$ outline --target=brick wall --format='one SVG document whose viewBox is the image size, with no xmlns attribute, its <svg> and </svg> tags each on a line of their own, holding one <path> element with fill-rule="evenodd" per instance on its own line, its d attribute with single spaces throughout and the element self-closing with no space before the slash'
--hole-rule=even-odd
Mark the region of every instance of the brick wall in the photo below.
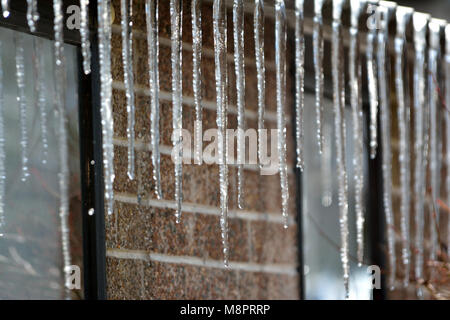
<svg viewBox="0 0 450 320">
<path fill-rule="evenodd" d="M 174 176 L 173 163 L 170 158 L 172 125 L 170 46 L 170 17 L 168 0 L 160 0 L 160 91 L 161 170 L 164 199 L 158 201 L 155 196 L 149 145 L 150 109 L 144 0 L 134 0 L 134 56 L 136 99 L 136 177 L 134 181 L 129 180 L 126 173 L 127 163 L 126 130 L 127 117 L 121 56 L 120 5 L 118 0 L 113 0 L 115 15 L 112 41 L 113 89 L 113 106 L 115 126 L 115 210 L 113 216 L 106 216 L 107 278 L 107 296 L 111 299 L 297 299 L 299 295 L 297 268 L 297 228 L 295 222 L 286 231 L 282 227 L 279 176 L 262 176 L 253 168 L 245 169 L 245 210 L 238 210 L 236 203 L 236 171 L 230 166 L 230 217 L 229 221 L 230 269 L 223 268 L 219 220 L 218 165 L 183 165 L 183 187 L 184 197 L 182 222 L 176 225 L 174 215 Z M 203 40 L 204 45 L 202 67 L 203 95 L 203 130 L 216 127 L 215 94 L 212 19 L 212 1 L 205 1 L 202 8 Z M 193 132 L 195 115 L 193 103 L 190 1 L 184 1 L 183 34 L 183 127 Z M 246 94 L 246 128 L 257 128 L 256 119 L 257 98 L 253 38 L 253 16 L 248 13 L 245 20 Z M 274 22 L 266 18 L 266 128 L 276 128 L 275 116 Z M 236 128 L 234 75 L 231 15 L 229 10 L 229 91 L 230 103 L 229 128 Z M 291 203 L 290 216 L 295 217 L 295 181 L 292 171 L 293 146 L 291 128 L 288 127 Z M 291 79 L 288 75 L 287 93 L 291 92 Z M 288 106 L 292 105 L 292 97 L 288 94 Z"/>
</svg>

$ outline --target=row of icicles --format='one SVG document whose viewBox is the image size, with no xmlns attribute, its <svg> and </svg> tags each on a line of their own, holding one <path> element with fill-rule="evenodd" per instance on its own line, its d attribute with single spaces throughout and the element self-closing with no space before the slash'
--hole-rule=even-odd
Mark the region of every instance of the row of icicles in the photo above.
<svg viewBox="0 0 450 320">
<path fill-rule="evenodd" d="M 437 206 L 437 193 L 440 188 L 439 174 L 438 95 L 437 71 L 440 59 L 440 33 L 446 23 L 388 1 L 350 0 L 351 17 L 348 72 L 350 83 L 350 100 L 354 149 L 353 161 L 354 165 L 355 201 L 357 236 L 357 257 L 359 264 L 363 263 L 364 198 L 363 191 L 363 124 L 359 21 L 367 5 L 372 5 L 381 21 L 387 22 L 395 16 L 397 28 L 395 38 L 395 86 L 397 91 L 400 150 L 399 156 L 401 191 L 401 259 L 405 269 L 404 286 L 408 286 L 411 252 L 409 213 L 411 196 L 410 187 L 410 109 L 414 109 L 414 214 L 416 227 L 414 243 L 415 248 L 415 277 L 418 282 L 423 281 L 425 180 L 428 155 L 430 159 L 432 195 L 432 205 Z M 389 269 L 389 287 L 394 289 L 396 264 L 394 221 L 392 206 L 390 119 L 388 58 L 386 45 L 389 36 L 387 23 L 379 23 L 377 27 L 370 28 L 366 36 L 366 54 L 370 113 L 370 154 L 373 159 L 377 151 L 377 114 L 380 109 L 383 182 L 383 200 L 386 222 Z M 346 166 L 345 116 L 344 51 L 342 13 L 346 0 L 334 0 L 332 14 L 332 73 L 339 212 L 341 236 L 341 258 L 346 297 L 349 297 L 349 269 L 348 182 Z M 228 97 L 227 60 L 227 9 L 225 0 L 213 0 L 213 24 L 215 63 L 220 193 L 220 219 L 224 264 L 228 266 L 228 174 L 226 138 Z M 111 0 L 97 0 L 103 146 L 103 162 L 106 209 L 112 215 L 114 198 L 113 192 L 114 172 L 111 54 Z M 288 174 L 286 156 L 286 53 L 287 20 L 284 0 L 275 0 L 275 45 L 276 87 L 279 167 L 284 225 L 288 226 Z M 145 7 L 147 31 L 151 120 L 151 156 L 156 197 L 161 200 L 159 136 L 159 79 L 158 0 L 146 0 Z M 182 157 L 182 39 L 182 0 L 170 0 L 173 130 L 180 134 L 172 136 L 176 157 Z M 122 51 L 128 120 L 127 127 L 128 151 L 128 177 L 134 180 L 135 104 L 132 53 L 132 0 L 121 0 Z M 304 65 L 305 49 L 303 0 L 295 0 L 295 122 L 297 167 L 303 170 L 303 153 Z M 324 57 L 323 22 L 322 12 L 325 0 L 314 0 L 313 41 L 315 80 L 317 140 L 319 154 L 324 151 L 323 108 L 324 83 L 323 64 Z M 237 100 L 237 125 L 240 130 L 245 128 L 244 0 L 233 0 L 233 31 Z M 258 129 L 263 129 L 265 104 L 264 0 L 254 0 L 254 35 L 257 76 Z M 193 63 L 193 86 L 196 124 L 202 121 L 201 71 L 202 47 L 201 0 L 191 0 Z M 60 103 L 60 151 L 61 165 L 60 186 L 62 195 L 60 212 L 63 235 L 64 267 L 70 266 L 67 227 L 68 202 L 67 193 L 67 146 L 63 103 Z M 55 27 L 56 84 L 64 84 L 63 31 L 62 0 L 54 0 Z M 406 65 L 405 30 L 411 20 L 413 25 L 415 54 L 413 83 L 414 99 L 410 106 L 407 75 L 403 72 Z M 81 26 L 80 31 L 84 73 L 90 73 L 90 42 L 88 12 L 89 0 L 81 0 Z M 182 164 L 175 159 L 175 179 L 176 221 L 180 221 L 182 209 Z M 447 45 L 446 50 L 446 103 L 450 106 L 450 26 L 445 27 Z M 28 0 L 27 20 L 32 33 L 39 18 L 36 0 Z M 238 163 L 238 208 L 244 207 L 244 166 Z M 439 247 L 436 230 L 430 227 L 433 259 Z M 445 111 L 446 133 L 446 151 L 450 150 L 450 115 Z M 8 0 L 1 0 L 3 15 L 9 17 Z M 450 175 L 446 175 L 446 188 L 450 191 Z M 0 196 L 4 198 L 4 179 L 2 178 Z M 244 141 L 238 134 L 238 152 Z M 258 144 L 258 157 L 261 162 L 261 140 Z M 26 154 L 24 150 L 23 167 L 26 176 Z M 446 166 L 450 166 L 450 156 L 447 151 Z M 64 90 L 60 86 L 59 98 L 63 99 Z M 200 150 L 195 150 L 194 158 L 200 157 Z M 426 38 L 427 30 L 429 34 L 428 48 Z M 26 138 L 21 145 L 26 149 Z M 2 159 L 0 170 L 5 170 Z M 1 220 L 4 208 L 0 208 Z M 201 124 L 194 129 L 201 130 Z M 238 159 L 245 156 L 238 153 Z"/>
</svg>

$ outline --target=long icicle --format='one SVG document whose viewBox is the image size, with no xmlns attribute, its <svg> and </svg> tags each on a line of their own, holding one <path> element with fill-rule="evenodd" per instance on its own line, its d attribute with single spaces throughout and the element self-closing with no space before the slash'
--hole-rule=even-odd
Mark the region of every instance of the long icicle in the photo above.
<svg viewBox="0 0 450 320">
<path fill-rule="evenodd" d="M 60 198 L 60 205 L 59 212 L 61 227 L 62 247 L 65 282 L 65 299 L 71 299 L 70 286 L 70 268 L 71 264 L 70 245 L 69 214 L 69 191 L 68 187 L 69 183 L 69 162 L 67 128 L 66 130 L 67 121 L 65 109 L 65 101 L 66 74 L 63 41 L 63 36 L 62 32 L 56 32 L 63 30 L 63 9 L 61 0 L 53 0 L 54 17 L 55 41 L 60 44 L 54 56 L 55 60 L 60 59 L 56 66 L 55 73 L 55 98 L 57 105 L 58 127 L 58 141 L 60 168 L 59 178 Z"/>
<path fill-rule="evenodd" d="M 159 123 L 159 66 L 158 61 L 159 57 L 158 18 L 158 0 L 146 0 L 146 15 L 147 33 L 148 55 L 149 79 L 149 84 L 151 96 L 151 112 L 150 116 L 151 124 L 151 140 L 152 152 L 151 156 L 153 169 L 153 178 L 155 185 L 155 194 L 159 200 L 163 197 L 161 188 L 160 165 L 160 155 L 159 146 L 160 142 Z"/>
<path fill-rule="evenodd" d="M 288 227 L 288 204 L 289 200 L 288 179 L 286 141 L 286 117 L 285 113 L 286 103 L 286 13 L 284 0 L 276 0 L 275 7 L 275 36 L 276 83 L 277 109 L 278 146 L 279 168 L 281 189 L 282 205 L 282 213 L 284 225 L 284 229 Z"/>
<path fill-rule="evenodd" d="M 172 76 L 172 96 L 173 114 L 172 118 L 173 126 L 173 133 L 172 140 L 175 153 L 175 190 L 176 212 L 175 211 L 176 222 L 179 223 L 181 218 L 182 204 L 182 136 L 182 0 L 171 0 L 170 3 L 171 25 L 171 54 Z"/>
<path fill-rule="evenodd" d="M 404 77 L 408 77 L 408 73 L 404 74 L 404 66 L 407 65 L 407 61 L 404 61 L 406 36 L 405 33 L 407 24 L 410 20 L 414 10 L 411 8 L 399 6 L 396 11 L 396 15 L 397 27 L 395 41 L 395 80 L 397 99 L 398 104 L 397 113 L 399 132 L 399 142 L 400 186 L 401 190 L 400 205 L 400 213 L 401 217 L 400 225 L 402 242 L 401 249 L 402 262 L 404 267 L 404 272 L 403 287 L 409 286 L 410 264 L 410 258 L 411 254 L 410 245 L 410 199 L 411 201 L 410 176 L 409 129 L 409 111 L 410 107 L 407 101 L 405 87 Z"/>
<path fill-rule="evenodd" d="M 194 127 L 196 140 L 194 154 L 194 160 L 196 164 L 201 165 L 202 161 L 202 110 L 202 86 L 201 73 L 202 51 L 202 33 L 201 12 L 202 0 L 192 0 L 191 4 L 192 26 L 193 66 L 193 87 L 195 110 L 195 123 Z"/>
<path fill-rule="evenodd" d="M 217 110 L 217 116 L 216 121 L 218 129 L 218 147 L 219 169 L 220 191 L 220 223 L 224 265 L 228 266 L 229 251 L 228 242 L 228 184 L 227 147 L 226 131 L 227 125 L 227 90 L 228 86 L 227 69 L 227 24 L 226 5 L 225 0 L 214 0 L 213 7 L 214 50 L 215 54 L 215 74 L 216 88 Z"/>
<path fill-rule="evenodd" d="M 360 48 L 359 41 L 359 33 L 358 29 L 360 16 L 365 6 L 365 1 L 351 0 L 351 21 L 350 36 L 349 59 L 349 68 L 351 95 L 351 103 L 353 126 L 354 156 L 353 160 L 354 170 L 355 196 L 356 225 L 357 233 L 356 239 L 357 241 L 357 254 L 358 264 L 361 266 L 363 262 L 364 250 L 364 219 L 363 174 L 363 121 L 362 102 L 361 79 L 361 65 L 359 55 Z"/>
<path fill-rule="evenodd" d="M 378 34 L 377 50 L 378 66 L 379 98 L 381 129 L 382 155 L 383 196 L 383 200 L 385 217 L 389 262 L 389 270 L 388 285 L 391 290 L 395 288 L 396 263 L 395 240 L 394 218 L 392 204 L 392 167 L 391 144 L 390 107 L 388 92 L 391 89 L 388 83 L 387 66 L 389 62 L 386 58 L 386 43 L 388 40 L 388 26 L 389 20 L 395 10 L 396 4 L 391 2 L 384 1 L 380 1 L 380 5 L 377 9 L 378 15 L 382 22 Z"/>
<path fill-rule="evenodd" d="M 446 46 L 445 65 L 446 63 L 445 72 L 445 77 L 446 107 L 445 113 L 446 133 L 446 164 L 447 172 L 446 181 L 447 203 L 450 204 L 450 114 L 449 110 L 450 106 L 450 24 L 446 26 L 445 32 Z M 447 232 L 447 256 L 450 256 L 450 219 L 448 219 Z"/>
<path fill-rule="evenodd" d="M 16 72 L 18 93 L 17 100 L 19 104 L 20 122 L 20 129 L 21 135 L 20 139 L 21 151 L 21 163 L 22 167 L 21 178 L 22 181 L 27 181 L 29 174 L 28 161 L 29 163 L 28 154 L 28 141 L 27 118 L 27 104 L 25 88 L 25 76 L 24 45 L 23 36 L 19 34 L 15 37 L 16 43 Z"/>
<path fill-rule="evenodd" d="M 425 182 L 425 172 L 423 156 L 424 143 L 423 138 L 424 133 L 423 126 L 423 118 L 425 99 L 425 60 L 426 34 L 429 15 L 416 12 L 413 15 L 415 56 L 414 71 L 414 160 L 414 191 L 415 201 L 414 205 L 415 211 L 415 255 L 415 275 L 416 281 L 419 285 L 424 281 L 423 268 L 424 238 L 424 212 Z M 423 296 L 421 287 L 418 287 L 417 293 L 419 297 Z"/>
<path fill-rule="evenodd" d="M 127 129 L 128 151 L 127 149 L 128 161 L 127 174 L 129 179 L 133 180 L 135 175 L 135 127 L 135 105 L 134 82 L 133 57 L 132 23 L 132 0 L 121 0 L 121 25 L 122 47 L 122 56 L 124 76 L 124 81 L 126 92 L 126 101 L 127 117 L 128 121 L 127 125 Z"/>
<path fill-rule="evenodd" d="M 3 15 L 4 18 L 8 18 L 10 14 L 10 11 L 9 0 L 1 0 L 2 9 Z"/>
<path fill-rule="evenodd" d="M 234 47 L 234 60 L 236 80 L 237 104 L 237 154 L 238 200 L 237 202 L 239 210 L 244 208 L 244 173 L 245 151 L 245 142 L 244 138 L 245 122 L 245 74 L 244 51 L 244 7 L 243 0 L 234 0 L 233 5 L 233 25 Z"/>
<path fill-rule="evenodd" d="M 6 181 L 5 162 L 6 158 L 5 151 L 4 113 L 4 108 L 3 81 L 3 61 L 2 57 L 3 47 L 0 41 L 0 237 L 4 237 L 5 227 L 5 179 Z"/>
<path fill-rule="evenodd" d="M 304 166 L 303 153 L 303 145 L 304 129 L 303 120 L 304 98 L 304 66 L 305 50 L 304 27 L 304 0 L 296 0 L 295 5 L 295 59 L 296 67 L 295 65 L 296 74 L 295 72 L 296 94 L 296 121 L 295 119 L 296 126 L 295 130 L 296 144 L 296 154 L 297 158 L 296 165 L 302 172 Z"/>
<path fill-rule="evenodd" d="M 85 74 L 89 74 L 91 71 L 91 67 L 90 63 L 91 57 L 90 41 L 89 20 L 89 0 L 80 0 L 80 31 L 81 43 L 83 62 L 83 69 Z"/>
<path fill-rule="evenodd" d="M 39 19 L 39 14 L 37 8 L 37 0 L 27 0 L 27 12 L 26 14 L 27 22 L 31 32 L 35 32 L 36 30 L 36 24 Z"/>
<path fill-rule="evenodd" d="M 367 44 L 366 52 L 367 68 L 368 86 L 370 109 L 370 123 L 369 127 L 370 137 L 370 155 L 371 159 L 375 159 L 378 144 L 377 139 L 377 130 L 378 102 L 378 88 L 376 72 L 376 63 L 374 55 L 374 42 L 376 38 L 377 34 L 377 25 L 370 25 L 367 35 Z M 376 0 L 370 2 L 370 7 L 376 11 L 378 1 Z M 374 22 L 377 24 L 379 22 Z"/>
<path fill-rule="evenodd" d="M 113 184 L 115 176 L 114 173 L 114 164 L 113 129 L 114 127 L 112 109 L 112 85 L 111 62 L 111 0 L 97 0 L 98 10 L 98 26 L 99 48 L 100 76 L 101 88 L 100 87 L 101 106 L 100 110 L 102 121 L 102 139 L 103 159 L 104 181 L 106 206 L 106 210 L 109 216 L 113 213 L 114 199 Z"/>
<path fill-rule="evenodd" d="M 333 101 L 335 117 L 336 156 L 338 180 L 338 194 L 340 230 L 341 240 L 341 260 L 343 271 L 344 288 L 345 292 L 345 298 L 349 299 L 349 257 L 348 236 L 349 232 L 348 227 L 348 188 L 346 167 L 345 158 L 346 151 L 345 116 L 344 112 L 345 108 L 345 90 L 343 66 L 342 62 L 343 56 L 342 22 L 341 21 L 342 9 L 344 0 L 333 1 L 332 43 L 332 63 L 333 85 Z"/>
<path fill-rule="evenodd" d="M 263 150 L 262 131 L 264 127 L 265 99 L 265 65 L 264 42 L 264 25 L 265 21 L 264 16 L 264 0 L 255 0 L 254 17 L 255 55 L 257 75 L 258 116 L 258 158 L 259 166 L 262 167 L 263 159 Z"/>
<path fill-rule="evenodd" d="M 313 50 L 314 58 L 315 80 L 315 99 L 317 135 L 317 140 L 319 152 L 321 154 L 323 150 L 323 135 L 322 131 L 323 119 L 323 103 L 324 85 L 323 62 L 324 41 L 323 38 L 323 23 L 322 12 L 324 0 L 315 0 L 314 5 L 313 34 Z"/>
</svg>

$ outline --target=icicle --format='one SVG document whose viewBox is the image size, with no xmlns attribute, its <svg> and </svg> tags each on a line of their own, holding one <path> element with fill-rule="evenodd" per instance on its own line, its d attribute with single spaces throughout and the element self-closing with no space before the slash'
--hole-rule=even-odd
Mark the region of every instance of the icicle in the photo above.
<svg viewBox="0 0 450 320">
<path fill-rule="evenodd" d="M 324 48 L 323 33 L 323 24 L 322 11 L 324 0 L 315 0 L 314 5 L 314 11 L 315 13 L 313 21 L 313 48 L 314 58 L 315 80 L 315 101 L 316 115 L 317 137 L 319 152 L 321 155 L 323 148 L 323 136 L 322 132 L 323 118 L 323 99 L 324 85 L 323 62 L 323 52 Z"/>
<path fill-rule="evenodd" d="M 237 127 L 238 131 L 237 138 L 237 162 L 238 190 L 238 208 L 243 209 L 244 205 L 244 173 L 245 151 L 245 142 L 244 138 L 245 122 L 245 74 L 244 51 L 244 15 L 243 0 L 234 0 L 233 5 L 233 24 L 234 46 L 234 60 L 236 79 L 237 105 Z"/>
<path fill-rule="evenodd" d="M 395 40 L 395 80 L 397 99 L 398 104 L 397 113 L 399 132 L 399 140 L 400 147 L 399 154 L 401 195 L 400 202 L 401 225 L 402 249 L 402 260 L 404 267 L 404 275 L 403 284 L 405 288 L 409 285 L 410 263 L 410 223 L 409 219 L 411 194 L 410 189 L 410 164 L 409 141 L 409 111 L 410 107 L 407 103 L 406 92 L 404 81 L 404 66 L 408 64 L 402 59 L 405 55 L 405 37 L 406 25 L 411 18 L 413 13 L 413 8 L 398 6 L 396 12 L 397 29 Z M 409 75 L 406 72 L 406 77 Z"/>
<path fill-rule="evenodd" d="M 377 139 L 377 127 L 378 105 L 378 88 L 376 72 L 377 68 L 376 63 L 374 56 L 374 43 L 377 33 L 377 25 L 373 26 L 370 26 L 367 35 L 367 41 L 366 56 L 367 64 L 368 86 L 370 109 L 370 124 L 369 128 L 370 134 L 370 155 L 371 159 L 375 159 L 378 144 Z M 377 1 L 371 1 L 370 7 L 376 8 Z"/>
<path fill-rule="evenodd" d="M 62 0 L 53 0 L 53 11 L 55 12 L 54 21 L 54 39 L 56 63 L 57 66 L 61 64 L 62 54 L 63 48 L 62 50 L 64 39 L 63 31 L 64 23 L 64 18 L 62 4 Z"/>
<path fill-rule="evenodd" d="M 438 87 L 437 83 L 438 75 L 438 61 L 440 54 L 440 33 L 442 20 L 435 19 L 431 19 L 429 23 L 429 39 L 428 62 L 428 88 L 430 127 L 430 174 L 431 192 L 430 219 L 430 261 L 436 260 L 438 247 L 438 242 L 436 226 L 439 224 L 439 213 L 437 199 L 440 193 L 440 173 L 438 137 L 440 128 L 439 124 L 440 114 L 438 107 Z"/>
<path fill-rule="evenodd" d="M 80 28 L 81 44 L 83 60 L 83 69 L 85 74 L 89 74 L 91 71 L 90 61 L 91 59 L 90 42 L 89 19 L 89 12 L 88 14 L 89 6 L 89 0 L 80 0 Z"/>
<path fill-rule="evenodd" d="M 112 109 L 112 85 L 111 62 L 111 4 L 110 0 L 105 1 L 98 0 L 98 26 L 99 48 L 100 74 L 100 78 L 101 86 L 100 91 L 101 101 L 102 135 L 103 162 L 106 208 L 107 212 L 110 216 L 113 212 L 114 199 L 113 184 L 115 176 L 114 173 L 114 162 L 113 129 L 114 127 Z"/>
<path fill-rule="evenodd" d="M 133 181 L 135 173 L 135 153 L 134 149 L 135 131 L 134 127 L 135 125 L 135 106 L 134 83 L 133 58 L 132 24 L 133 26 L 132 17 L 132 0 L 121 0 L 121 16 L 122 56 L 124 75 L 124 81 L 126 90 L 127 110 L 128 123 L 127 128 L 128 152 L 128 162 L 127 175 Z"/>
<path fill-rule="evenodd" d="M 171 0 L 170 3 L 171 25 L 171 45 L 172 81 L 173 126 L 173 146 L 175 150 L 175 180 L 176 222 L 179 223 L 181 218 L 182 192 L 182 107 L 182 0 Z"/>
<path fill-rule="evenodd" d="M 214 0 L 213 5 L 213 20 L 215 63 L 216 97 L 217 101 L 217 117 L 216 121 L 218 129 L 218 148 L 219 168 L 220 190 L 220 207 L 221 213 L 220 218 L 221 234 L 224 258 L 224 265 L 228 266 L 229 249 L 228 246 L 228 171 L 226 149 L 227 151 L 226 127 L 227 129 L 227 90 L 228 86 L 227 71 L 227 27 L 226 4 L 224 0 Z"/>
<path fill-rule="evenodd" d="M 332 203 L 333 194 L 332 177 L 333 177 L 332 164 L 333 159 L 332 156 L 332 127 L 329 123 L 325 122 L 323 127 L 324 143 L 323 153 L 321 159 L 321 174 L 322 188 L 321 192 L 322 194 L 321 198 L 321 202 L 324 207 L 330 207 Z"/>
<path fill-rule="evenodd" d="M 17 34 L 15 39 L 16 41 L 16 72 L 18 93 L 17 100 L 19 104 L 21 138 L 20 137 L 21 151 L 21 155 L 22 175 L 21 180 L 26 181 L 29 175 L 28 160 L 28 143 L 27 120 L 27 105 L 25 87 L 25 69 L 23 35 Z"/>
<path fill-rule="evenodd" d="M 4 236 L 5 228 L 5 182 L 6 178 L 5 167 L 5 157 L 6 159 L 5 150 L 4 113 L 4 106 L 3 83 L 3 66 L 2 55 L 3 49 L 1 41 L 0 44 L 0 237 Z"/>
<path fill-rule="evenodd" d="M 423 280 L 423 263 L 424 241 L 424 208 L 425 186 L 425 172 L 423 156 L 424 143 L 423 138 L 424 134 L 423 129 L 423 118 L 425 98 L 425 59 L 426 37 L 427 26 L 429 15 L 417 12 L 413 14 L 415 56 L 414 73 L 414 160 L 415 158 L 414 168 L 415 224 L 416 229 L 415 236 L 415 275 L 416 281 L 420 284 Z M 422 291 L 419 286 L 418 295 L 422 297 Z"/>
<path fill-rule="evenodd" d="M 36 23 L 39 19 L 39 14 L 37 8 L 37 0 L 27 0 L 27 12 L 26 14 L 27 22 L 31 32 L 35 32 L 36 30 Z"/>
<path fill-rule="evenodd" d="M 257 75 L 258 109 L 258 159 L 260 167 L 262 167 L 263 159 L 263 152 L 262 148 L 263 143 L 262 138 L 262 131 L 264 128 L 265 97 L 265 66 L 264 43 L 264 0 L 255 0 L 254 19 L 255 55 Z"/>
<path fill-rule="evenodd" d="M 445 32 L 446 46 L 445 65 L 446 63 L 445 72 L 445 79 L 446 105 L 445 113 L 446 133 L 446 160 L 447 174 L 446 181 L 447 201 L 447 205 L 450 204 L 450 114 L 449 110 L 450 106 L 450 24 L 446 26 Z M 450 219 L 448 219 L 447 238 L 447 256 L 450 256 Z"/>
<path fill-rule="evenodd" d="M 288 180 L 288 174 L 286 156 L 287 158 L 286 145 L 286 117 L 285 113 L 286 95 L 286 13 L 284 0 L 276 0 L 275 9 L 275 29 L 276 71 L 277 120 L 278 134 L 278 143 L 279 167 L 282 201 L 282 213 L 284 224 L 284 228 L 288 228 L 288 203 L 289 199 Z"/>
<path fill-rule="evenodd" d="M 297 160 L 296 165 L 302 172 L 304 163 L 303 160 L 303 140 L 304 132 L 303 120 L 304 98 L 304 60 L 305 50 L 304 27 L 304 14 L 303 10 L 304 0 L 296 0 L 295 15 L 295 39 L 296 47 L 295 51 L 296 71 L 296 126 L 295 130 L 296 134 L 296 148 Z"/>
<path fill-rule="evenodd" d="M 336 158 L 337 163 L 338 185 L 338 200 L 340 215 L 341 255 L 341 260 L 343 271 L 343 275 L 345 294 L 347 300 L 349 297 L 349 262 L 348 257 L 349 253 L 348 242 L 348 193 L 347 176 L 345 160 L 346 149 L 345 126 L 345 90 L 343 66 L 342 62 L 343 56 L 343 42 L 341 17 L 344 0 L 333 1 L 332 43 L 332 63 L 333 85 L 333 101 L 335 117 L 335 126 L 336 148 L 337 153 Z"/>
<path fill-rule="evenodd" d="M 355 202 L 357 234 L 357 254 L 358 264 L 361 266 L 363 262 L 364 244 L 364 240 L 363 236 L 364 230 L 364 221 L 363 174 L 363 122 L 361 85 L 361 66 L 359 56 L 360 47 L 359 44 L 359 35 L 358 28 L 360 16 L 365 5 L 365 1 L 351 0 L 351 20 L 350 37 L 349 60 L 349 68 L 351 95 L 351 102 L 353 126 L 354 153 L 353 166 L 354 164 Z"/>
<path fill-rule="evenodd" d="M 388 286 L 392 291 L 395 286 L 396 263 L 395 240 L 394 219 L 392 205 L 392 180 L 391 171 L 392 167 L 391 144 L 390 115 L 389 93 L 390 87 L 388 83 L 388 76 L 386 75 L 388 62 L 386 58 L 386 43 L 388 40 L 388 26 L 389 20 L 395 10 L 396 4 L 385 1 L 380 1 L 380 5 L 377 9 L 379 14 L 378 16 L 381 22 L 378 34 L 377 51 L 378 65 L 379 99 L 381 126 L 382 156 L 383 195 L 383 200 L 385 217 L 389 262 L 389 269 Z"/>
<path fill-rule="evenodd" d="M 202 87 L 201 72 L 202 50 L 202 37 L 201 10 L 202 0 L 193 0 L 191 3 L 192 25 L 193 53 L 193 89 L 196 118 L 195 125 L 195 133 L 196 141 L 194 154 L 195 163 L 200 165 L 202 162 L 202 107 Z"/>
<path fill-rule="evenodd" d="M 43 158 L 42 163 L 47 163 L 48 155 L 48 147 L 47 112 L 47 102 L 46 95 L 44 62 L 45 58 L 42 47 L 42 39 L 40 38 L 33 39 L 34 49 L 33 56 L 35 92 L 37 93 L 37 101 L 36 105 L 40 115 L 41 134 L 43 149 Z"/>
<path fill-rule="evenodd" d="M 10 13 L 9 0 L 1 0 L 1 1 L 3 16 L 5 18 L 9 17 Z"/>
<path fill-rule="evenodd" d="M 147 34 L 148 54 L 149 76 L 149 83 L 151 95 L 151 138 L 152 154 L 153 178 L 155 185 L 155 194 L 159 200 L 163 197 L 161 188 L 160 167 L 160 155 L 159 146 L 160 142 L 159 125 L 159 68 L 158 59 L 159 55 L 158 20 L 158 0 L 146 0 L 146 14 Z"/>
</svg>

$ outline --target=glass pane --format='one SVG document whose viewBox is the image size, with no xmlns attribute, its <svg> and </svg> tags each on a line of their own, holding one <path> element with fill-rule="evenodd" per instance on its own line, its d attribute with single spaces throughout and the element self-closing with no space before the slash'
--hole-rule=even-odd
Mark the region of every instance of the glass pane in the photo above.
<svg viewBox="0 0 450 320">
<path fill-rule="evenodd" d="M 45 162 L 43 148 L 40 111 L 37 106 L 37 93 L 35 87 L 35 78 L 33 65 L 34 43 L 39 38 L 0 27 L 1 56 L 3 64 L 4 103 L 3 108 L 5 128 L 6 174 L 5 218 L 4 237 L 0 239 L 0 299 L 57 299 L 64 298 L 64 289 L 60 221 L 58 213 L 59 207 L 59 189 L 58 180 L 59 164 L 55 109 L 53 41 L 42 39 L 42 52 L 37 55 L 44 55 L 45 87 L 45 95 L 47 103 L 48 158 Z M 81 208 L 80 173 L 78 121 L 78 81 L 77 50 L 75 46 L 65 45 L 67 72 L 66 103 L 68 122 L 69 155 L 70 167 L 70 214 L 69 218 L 72 265 L 82 266 Z M 25 78 L 27 111 L 28 151 L 30 176 L 24 183 L 21 179 L 21 154 L 18 95 L 16 75 L 16 38 L 23 37 L 25 57 Z M 82 290 L 72 290 L 71 294 L 74 299 L 81 298 Z"/>
</svg>

